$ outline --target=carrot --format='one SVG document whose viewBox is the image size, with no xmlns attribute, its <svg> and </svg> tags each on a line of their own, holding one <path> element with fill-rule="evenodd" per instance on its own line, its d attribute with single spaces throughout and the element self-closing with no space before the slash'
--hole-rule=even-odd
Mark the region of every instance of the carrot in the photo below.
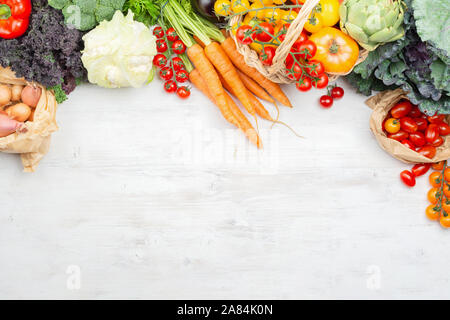
<svg viewBox="0 0 450 320">
<path fill-rule="evenodd" d="M 208 58 L 214 65 L 219 72 L 223 77 L 228 85 L 230 85 L 234 92 L 236 96 L 241 102 L 245 108 L 251 115 L 255 115 L 255 111 L 253 106 L 250 100 L 248 91 L 242 82 L 235 68 L 227 55 L 220 45 L 216 42 L 212 42 L 204 48 L 205 52 Z"/>
<path fill-rule="evenodd" d="M 205 48 L 205 44 L 195 35 L 193 35 L 194 40 L 203 48 Z"/>
<path fill-rule="evenodd" d="M 224 118 L 229 122 L 239 128 L 239 124 L 235 118 L 233 114 L 229 108 L 223 109 L 219 107 L 216 103 L 216 102 L 210 93 L 207 85 L 205 81 L 201 76 L 198 70 L 196 69 L 195 69 L 191 71 L 189 75 L 191 83 L 204 94 L 215 104 L 218 106 Z"/>
<path fill-rule="evenodd" d="M 249 92 L 249 96 L 253 106 L 257 114 L 262 118 L 270 121 L 274 121 L 272 117 L 271 117 L 269 113 L 258 99 L 250 93 Z M 236 96 L 234 91 L 223 79 L 219 74 L 219 77 L 225 89 L 233 95 Z"/>
<path fill-rule="evenodd" d="M 221 110 L 222 114 L 227 121 L 233 124 L 244 132 L 251 142 L 255 144 L 259 148 L 263 147 L 261 141 L 256 131 L 251 124 L 242 113 L 236 104 L 230 96 L 226 92 L 225 95 L 228 105 L 230 108 L 226 110 L 219 109 Z M 209 92 L 207 85 L 205 81 L 201 76 L 197 69 L 194 69 L 190 74 L 190 81 L 201 91 L 214 103 L 217 105 Z"/>
<path fill-rule="evenodd" d="M 266 78 L 254 68 L 249 66 L 245 63 L 244 59 L 241 54 L 237 50 L 233 38 L 227 37 L 221 44 L 222 47 L 235 66 L 245 74 L 254 80 L 265 89 L 270 94 L 284 105 L 292 108 L 292 105 L 287 97 L 281 89 L 279 85 L 273 82 Z"/>
<path fill-rule="evenodd" d="M 262 99 L 272 103 L 275 103 L 274 99 L 257 83 L 252 79 L 240 71 L 238 69 L 238 73 L 240 77 L 246 88 L 256 96 Z"/>
<path fill-rule="evenodd" d="M 199 44 L 195 44 L 188 48 L 187 52 L 188 56 L 198 70 L 201 76 L 204 80 L 208 87 L 210 93 L 216 103 L 219 107 L 222 112 L 227 112 L 228 107 L 226 98 L 225 97 L 225 92 L 218 76 L 213 66 L 206 56 L 204 51 Z"/>
</svg>

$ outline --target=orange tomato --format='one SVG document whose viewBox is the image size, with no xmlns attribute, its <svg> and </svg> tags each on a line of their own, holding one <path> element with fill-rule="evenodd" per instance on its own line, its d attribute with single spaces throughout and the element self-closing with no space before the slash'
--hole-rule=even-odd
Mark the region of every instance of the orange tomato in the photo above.
<svg viewBox="0 0 450 320">
<path fill-rule="evenodd" d="M 357 43 L 350 37 L 338 29 L 331 27 L 326 27 L 311 35 L 309 39 L 315 43 L 317 47 L 317 51 L 313 59 L 320 61 L 324 66 L 325 72 L 338 73 L 345 73 L 350 71 L 357 61 L 359 54 L 359 48 Z"/>
<path fill-rule="evenodd" d="M 438 192 L 438 190 L 437 188 L 433 188 L 431 189 L 430 189 L 427 195 L 427 197 L 430 203 L 432 204 L 436 204 L 438 201 L 437 197 L 436 196 Z"/>
<path fill-rule="evenodd" d="M 384 124 L 384 129 L 389 133 L 394 134 L 400 131 L 401 127 L 399 119 L 391 118 L 387 120 L 386 121 Z"/>
<path fill-rule="evenodd" d="M 450 213 L 450 199 L 445 199 L 445 197 L 442 201 L 442 208 L 445 212 Z"/>
<path fill-rule="evenodd" d="M 430 174 L 429 179 L 431 185 L 435 188 L 437 188 L 441 186 L 441 182 L 442 174 L 439 172 L 434 172 Z"/>
<path fill-rule="evenodd" d="M 434 163 L 432 164 L 432 168 L 435 170 L 443 170 L 444 164 L 445 161 L 440 161 L 442 162 Z"/>
<path fill-rule="evenodd" d="M 446 197 L 450 199 L 450 187 L 448 183 L 445 183 L 443 188 L 443 192 Z"/>
<path fill-rule="evenodd" d="M 426 209 L 426 216 L 431 220 L 438 220 L 440 216 L 440 212 L 435 210 L 434 211 L 435 205 L 429 205 Z"/>
<path fill-rule="evenodd" d="M 450 215 L 446 215 L 448 216 L 442 216 L 440 219 L 440 223 L 442 227 L 446 228 L 450 228 Z"/>
<path fill-rule="evenodd" d="M 444 171 L 444 177 L 447 182 L 450 182 L 450 168 L 446 168 Z"/>
</svg>

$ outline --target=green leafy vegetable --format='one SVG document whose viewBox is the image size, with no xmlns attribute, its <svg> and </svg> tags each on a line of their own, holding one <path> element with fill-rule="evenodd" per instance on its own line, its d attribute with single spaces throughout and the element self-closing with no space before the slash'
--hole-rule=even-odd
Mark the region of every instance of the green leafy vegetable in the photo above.
<svg viewBox="0 0 450 320">
<path fill-rule="evenodd" d="M 122 10 L 125 0 L 48 0 L 49 5 L 57 9 L 62 10 L 65 19 L 65 23 L 72 26 L 81 31 L 87 31 L 92 29 L 102 21 L 107 20 L 109 21 L 117 10 Z"/>
<path fill-rule="evenodd" d="M 153 1 L 155 0 L 127 0 L 123 7 L 123 12 L 126 13 L 129 9 L 133 12 L 135 16 L 135 20 L 143 23 L 149 26 L 155 25 L 159 17 L 161 8 L 160 9 L 161 0 Z"/>
</svg>

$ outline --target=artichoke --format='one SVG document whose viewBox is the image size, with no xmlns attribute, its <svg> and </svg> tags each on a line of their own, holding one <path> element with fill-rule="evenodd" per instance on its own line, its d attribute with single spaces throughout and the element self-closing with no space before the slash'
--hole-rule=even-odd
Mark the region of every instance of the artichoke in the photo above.
<svg viewBox="0 0 450 320">
<path fill-rule="evenodd" d="M 405 6 L 402 0 L 345 0 L 340 7 L 340 27 L 342 31 L 346 33 L 354 39 L 364 48 L 369 51 L 373 51 L 381 44 L 397 40 L 403 37 L 405 33 L 403 25 Z"/>
</svg>

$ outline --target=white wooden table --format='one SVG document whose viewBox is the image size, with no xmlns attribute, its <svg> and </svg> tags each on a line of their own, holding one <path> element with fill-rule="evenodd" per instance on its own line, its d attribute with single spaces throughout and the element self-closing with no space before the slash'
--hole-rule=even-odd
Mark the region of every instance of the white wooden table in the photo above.
<svg viewBox="0 0 450 320">
<path fill-rule="evenodd" d="M 59 131 L 54 134 L 51 150 L 34 174 L 23 174 L 18 155 L 0 154 L 0 176 L 3 185 L 0 201 L 0 298 L 116 298 L 221 299 L 270 298 L 283 299 L 318 298 L 450 298 L 450 232 L 425 218 L 427 177 L 420 178 L 415 188 L 409 190 L 399 180 L 399 172 L 409 167 L 392 158 L 379 148 L 369 129 L 370 110 L 363 104 L 365 97 L 356 94 L 345 84 L 346 96 L 329 110 L 320 108 L 317 101 L 322 92 L 299 93 L 293 87 L 286 90 L 295 105 L 295 109 L 281 108 L 281 118 L 306 138 L 301 140 L 279 124 L 269 132 L 270 124 L 259 121 L 265 147 L 263 151 L 257 152 L 219 116 L 218 110 L 196 90 L 186 102 L 163 93 L 161 81 L 157 80 L 145 89 L 108 90 L 88 85 L 78 88 L 58 110 Z"/>
</svg>

